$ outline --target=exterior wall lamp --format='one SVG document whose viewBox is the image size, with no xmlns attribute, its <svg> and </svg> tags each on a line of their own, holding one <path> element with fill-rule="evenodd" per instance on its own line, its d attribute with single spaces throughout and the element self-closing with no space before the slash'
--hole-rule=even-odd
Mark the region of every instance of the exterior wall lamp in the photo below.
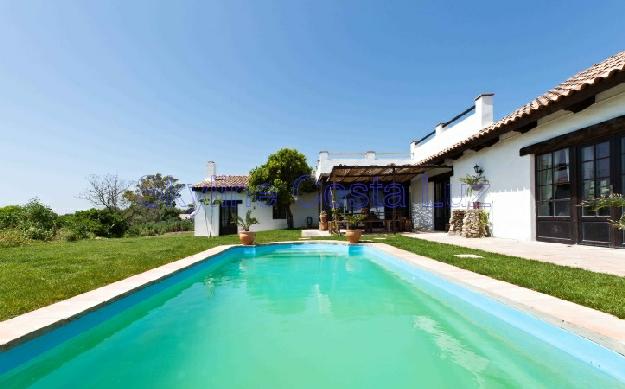
<svg viewBox="0 0 625 389">
<path fill-rule="evenodd" d="M 484 172 L 484 169 L 482 168 L 476 163 L 473 168 L 474 168 L 475 173 L 481 176 Z"/>
</svg>

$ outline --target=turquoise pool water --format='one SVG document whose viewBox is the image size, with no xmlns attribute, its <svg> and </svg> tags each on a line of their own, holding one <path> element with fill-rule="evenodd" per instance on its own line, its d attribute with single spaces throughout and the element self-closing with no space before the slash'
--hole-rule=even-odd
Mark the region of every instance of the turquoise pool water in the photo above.
<svg viewBox="0 0 625 389">
<path fill-rule="evenodd" d="M 393 259 L 372 248 L 323 244 L 302 244 L 233 249 L 83 317 L 31 341 L 0 354 L 0 387 L 66 388 L 71 387 L 196 388 L 384 388 L 447 387 L 622 387 L 617 378 L 624 358 L 608 350 Z M 552 339 L 567 348 L 566 352 L 540 338 Z"/>
</svg>

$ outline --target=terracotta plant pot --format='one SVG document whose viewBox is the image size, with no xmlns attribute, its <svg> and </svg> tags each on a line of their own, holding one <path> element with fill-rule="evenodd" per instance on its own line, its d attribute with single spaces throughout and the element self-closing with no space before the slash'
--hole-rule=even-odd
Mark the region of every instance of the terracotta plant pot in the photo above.
<svg viewBox="0 0 625 389">
<path fill-rule="evenodd" d="M 348 241 L 353 244 L 359 242 L 363 232 L 363 231 L 358 229 L 356 230 L 347 230 L 345 231 L 345 235 Z"/>
<path fill-rule="evenodd" d="M 250 245 L 254 244 L 256 233 L 252 231 L 241 231 L 240 233 L 239 231 L 239 236 L 241 244 L 246 245 Z"/>
</svg>

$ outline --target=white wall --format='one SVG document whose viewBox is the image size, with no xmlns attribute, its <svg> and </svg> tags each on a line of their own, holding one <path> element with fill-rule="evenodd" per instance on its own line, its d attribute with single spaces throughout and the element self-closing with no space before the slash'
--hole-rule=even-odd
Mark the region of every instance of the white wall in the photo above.
<svg viewBox="0 0 625 389">
<path fill-rule="evenodd" d="M 453 162 L 454 174 L 451 179 L 452 208 L 466 208 L 467 200 L 466 193 L 462 193 L 464 186 L 457 180 L 467 174 L 474 174 L 473 167 L 476 163 L 484 169 L 484 175 L 490 181 L 490 186 L 481 200 L 489 209 L 493 235 L 499 237 L 527 240 L 535 239 L 534 157 L 533 155 L 519 156 L 519 150 L 523 147 L 583 128 L 625 114 L 625 85 L 621 85 L 597 95 L 597 102 L 588 108 L 575 114 L 567 111 L 560 111 L 540 120 L 537 127 L 525 134 L 513 133 L 508 134 L 500 142 L 489 148 L 485 148 L 476 153 L 471 151 L 465 152 L 462 157 Z"/>
<path fill-rule="evenodd" d="M 419 143 L 411 143 L 410 148 L 411 159 L 415 162 L 419 162 L 438 153 L 444 149 L 453 145 L 469 137 L 493 122 L 493 94 L 479 95 L 475 102 L 475 111 L 470 115 L 468 115 L 461 120 L 447 127 L 437 126 L 435 131 L 436 133 L 429 138 Z"/>
<path fill-rule="evenodd" d="M 273 219 L 273 207 L 263 202 L 251 202 L 249 198 L 245 192 L 229 192 L 223 193 L 213 192 L 211 198 L 211 193 L 194 192 L 197 200 L 197 210 L 194 216 L 194 232 L 195 236 L 219 236 L 219 219 L 220 205 L 215 205 L 211 206 L 202 204 L 200 200 L 207 198 L 211 201 L 216 199 L 233 200 L 240 200 L 243 202 L 237 206 L 238 215 L 244 218 L 248 210 L 252 209 L 252 215 L 258 219 L 259 224 L 254 225 L 249 229 L 256 231 L 283 229 L 287 229 L 287 219 Z M 317 193 L 308 193 L 300 196 L 296 202 L 291 206 L 294 218 L 294 227 L 299 228 L 306 226 L 306 217 L 313 217 L 313 225 L 318 225 L 319 220 L 319 216 Z"/>
<path fill-rule="evenodd" d="M 319 220 L 319 196 L 317 192 L 307 193 L 300 195 L 291 207 L 294 219 L 294 228 L 306 228 L 306 217 L 313 217 L 313 226 L 318 226 Z"/>
<path fill-rule="evenodd" d="M 412 162 L 406 154 L 406 158 L 401 158 L 396 155 L 391 158 L 381 158 L 382 155 L 379 155 L 372 151 L 360 154 L 355 153 L 348 157 L 339 153 L 340 158 L 333 157 L 333 154 L 325 151 L 319 152 L 319 158 L 315 170 L 315 179 L 319 180 L 322 175 L 329 175 L 333 167 L 338 165 L 351 166 L 383 166 L 392 164 L 401 165 L 409 164 Z"/>
</svg>

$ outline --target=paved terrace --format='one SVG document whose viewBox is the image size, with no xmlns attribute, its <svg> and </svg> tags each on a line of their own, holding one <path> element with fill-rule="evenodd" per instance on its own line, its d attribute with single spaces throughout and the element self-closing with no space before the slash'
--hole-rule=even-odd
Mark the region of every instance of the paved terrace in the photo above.
<svg viewBox="0 0 625 389">
<path fill-rule="evenodd" d="M 404 236 L 413 237 L 435 242 L 450 244 L 502 254 L 553 263 L 560 265 L 581 268 L 596 272 L 625 276 L 625 249 L 615 249 L 578 245 L 571 245 L 556 243 L 549 243 L 530 241 L 521 241 L 509 239 L 489 237 L 485 238 L 465 238 L 458 236 L 452 236 L 442 232 L 422 232 L 420 233 L 403 233 Z"/>
</svg>

